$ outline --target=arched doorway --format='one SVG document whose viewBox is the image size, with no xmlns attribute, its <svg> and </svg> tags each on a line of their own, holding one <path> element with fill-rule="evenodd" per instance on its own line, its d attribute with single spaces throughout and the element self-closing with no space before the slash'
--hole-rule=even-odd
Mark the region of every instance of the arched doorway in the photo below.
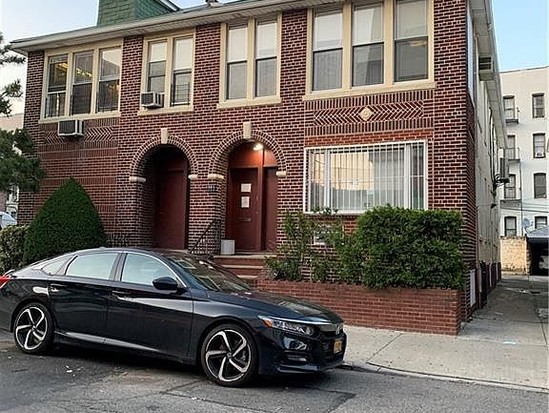
<svg viewBox="0 0 549 413">
<path fill-rule="evenodd" d="M 277 161 L 272 151 L 260 143 L 254 142 L 246 142 L 235 148 L 229 156 L 226 232 L 227 237 L 235 240 L 236 251 L 243 252 L 272 251 L 276 250 L 277 212 Z"/>
<path fill-rule="evenodd" d="M 187 247 L 188 229 L 189 188 L 187 178 L 189 171 L 189 162 L 183 153 L 175 147 L 169 146 L 160 148 L 152 153 L 145 167 L 147 180 L 149 204 L 151 208 L 152 230 L 152 243 L 154 247 L 177 249 L 183 249 Z"/>
</svg>

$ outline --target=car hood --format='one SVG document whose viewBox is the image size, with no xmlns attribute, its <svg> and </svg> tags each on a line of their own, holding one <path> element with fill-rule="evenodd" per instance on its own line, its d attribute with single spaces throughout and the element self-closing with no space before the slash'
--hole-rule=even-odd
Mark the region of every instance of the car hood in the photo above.
<svg viewBox="0 0 549 413">
<path fill-rule="evenodd" d="M 265 312 L 265 315 L 271 315 L 285 318 L 300 319 L 304 321 L 313 321 L 320 322 L 341 323 L 342 319 L 331 311 L 319 305 L 292 297 L 271 293 L 252 290 L 247 291 L 228 293 L 215 293 L 216 299 L 230 303 L 240 305 L 260 311 Z"/>
</svg>

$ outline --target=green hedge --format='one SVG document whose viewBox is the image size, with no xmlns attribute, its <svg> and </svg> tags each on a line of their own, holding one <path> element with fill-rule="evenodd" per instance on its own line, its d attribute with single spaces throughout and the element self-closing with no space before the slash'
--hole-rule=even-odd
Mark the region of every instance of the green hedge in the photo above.
<svg viewBox="0 0 549 413">
<path fill-rule="evenodd" d="M 90 198 L 84 189 L 78 182 L 71 178 L 56 190 L 44 204 L 30 225 L 25 247 L 25 262 L 28 263 L 74 250 L 104 246 L 106 242 L 106 236 L 98 213 Z"/>
<path fill-rule="evenodd" d="M 322 281 L 333 280 L 356 284 L 361 284 L 373 288 L 399 287 L 416 288 L 429 288 L 434 287 L 458 289 L 462 288 L 464 269 L 462 253 L 460 248 L 462 223 L 461 215 L 457 212 L 441 210 L 413 210 L 386 206 L 367 211 L 358 218 L 356 230 L 350 233 L 344 231 L 341 218 L 332 216 L 328 223 L 314 215 L 294 214 L 295 218 L 285 218 L 286 223 L 300 223 L 290 227 L 290 232 L 285 224 L 286 241 L 280 248 L 281 254 L 267 263 L 274 273 L 276 278 L 299 280 L 307 277 L 304 267 L 309 266 L 310 278 Z M 321 229 L 327 245 L 319 250 L 311 247 L 313 234 Z"/>
<path fill-rule="evenodd" d="M 19 226 L 13 225 L 1 230 L 0 231 L 0 274 L 1 274 L 11 269 L 17 269 L 23 266 L 23 261 L 25 240 L 28 230 L 28 226 Z"/>
</svg>

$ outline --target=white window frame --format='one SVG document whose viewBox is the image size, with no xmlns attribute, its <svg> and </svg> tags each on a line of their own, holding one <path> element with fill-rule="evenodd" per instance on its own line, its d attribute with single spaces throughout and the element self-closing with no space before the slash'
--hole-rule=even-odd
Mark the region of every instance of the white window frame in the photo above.
<svg viewBox="0 0 549 413">
<path fill-rule="evenodd" d="M 533 158 L 538 159 L 546 158 L 546 154 L 547 150 L 546 145 L 546 137 L 545 133 L 534 133 L 532 137 L 533 141 L 532 140 L 533 148 Z M 537 145 L 537 140 L 542 141 L 541 145 Z"/>
<path fill-rule="evenodd" d="M 194 30 L 191 31 L 185 31 L 176 33 L 169 36 L 157 36 L 145 38 L 143 44 L 143 54 L 141 84 L 141 93 L 148 92 L 148 80 L 149 52 L 151 44 L 156 43 L 166 42 L 166 59 L 164 80 L 163 107 L 153 110 L 148 110 L 141 107 L 137 115 L 153 115 L 165 112 L 176 112 L 193 111 L 193 106 L 195 71 L 196 39 Z M 174 45 L 176 41 L 185 38 L 192 39 L 190 87 L 188 104 L 184 103 L 176 103 L 172 104 L 172 84 L 174 77 Z"/>
<path fill-rule="evenodd" d="M 304 148 L 303 159 L 303 199 L 302 201 L 304 213 L 314 213 L 310 200 L 308 172 L 309 174 L 308 154 L 313 151 L 324 151 L 328 154 L 332 151 L 337 152 L 344 149 L 351 153 L 353 149 L 360 151 L 394 147 L 404 147 L 404 177 L 409 184 L 411 178 L 410 173 L 410 155 L 412 145 L 422 144 L 423 148 L 423 209 L 429 209 L 429 202 L 428 183 L 429 179 L 428 172 L 428 146 L 426 140 L 412 140 L 410 141 L 401 141 L 384 143 L 351 145 L 341 146 L 317 146 Z M 334 209 L 329 200 L 330 196 L 329 185 L 326 184 L 330 181 L 330 167 L 328 161 L 324 173 L 325 192 L 324 195 L 324 203 L 327 205 L 322 205 L 321 208 L 328 207 Z M 411 199 L 409 185 L 405 184 L 403 189 L 406 208 L 410 208 Z M 363 209 L 361 210 L 337 210 L 337 214 L 346 215 L 358 215 L 367 210 Z"/>
<path fill-rule="evenodd" d="M 120 91 L 119 89 L 118 104 L 117 110 L 107 111 L 97 111 L 97 96 L 99 88 L 100 61 L 99 57 L 102 50 L 113 49 L 119 49 L 122 57 L 122 44 L 120 40 L 106 43 L 87 45 L 75 48 L 67 49 L 60 49 L 49 51 L 44 55 L 44 64 L 42 94 L 39 123 L 44 123 L 57 122 L 64 119 L 80 119 L 99 118 L 116 117 L 120 116 Z M 71 103 L 73 94 L 74 76 L 74 55 L 86 51 L 93 51 L 93 67 L 92 86 L 90 106 L 90 112 L 71 115 Z M 52 116 L 46 117 L 49 80 L 49 58 L 66 54 L 67 58 L 67 75 L 65 91 L 64 114 L 59 116 Z M 119 85 L 121 81 L 122 66 L 120 70 Z"/>
<path fill-rule="evenodd" d="M 537 229 L 541 228 L 549 226 L 548 225 L 548 217 L 546 216 L 535 216 L 534 221 L 534 228 Z"/>
<path fill-rule="evenodd" d="M 428 74 L 426 79 L 403 81 L 395 81 L 394 57 L 395 43 L 394 29 L 395 25 L 394 20 L 395 0 L 360 0 L 353 2 L 345 2 L 341 7 L 343 15 L 343 47 L 342 70 L 342 87 L 338 89 L 313 91 L 313 30 L 315 13 L 324 11 L 322 7 L 308 9 L 308 40 L 306 70 L 306 93 L 302 100 L 311 100 L 354 95 L 362 95 L 366 93 L 378 93 L 391 91 L 430 89 L 435 88 L 434 71 L 434 0 L 427 0 L 427 32 Z M 383 83 L 363 86 L 352 86 L 352 30 L 353 10 L 354 6 L 358 6 L 383 3 Z"/>
<path fill-rule="evenodd" d="M 505 216 L 504 219 L 504 235 L 507 237 L 514 236 L 518 236 L 517 219 L 515 216 Z M 508 231 L 512 231 L 510 230 L 514 230 L 514 235 L 508 235 Z M 508 224 L 509 222 L 513 222 L 514 228 L 511 228 Z"/>
<path fill-rule="evenodd" d="M 282 15 L 278 14 L 271 17 L 265 16 L 260 19 L 250 18 L 246 20 L 224 23 L 221 24 L 221 40 L 220 63 L 219 102 L 217 106 L 218 109 L 281 103 L 280 92 L 281 66 L 281 49 Z M 256 96 L 255 91 L 256 63 L 256 28 L 258 23 L 263 23 L 270 21 L 276 21 L 277 27 L 276 33 L 277 37 L 276 44 L 276 91 L 274 95 L 270 96 Z M 227 59 L 228 31 L 230 27 L 247 27 L 247 42 L 246 75 L 247 80 L 246 85 L 246 97 L 239 99 L 227 99 Z"/>
<path fill-rule="evenodd" d="M 538 119 L 545 118 L 545 94 L 543 93 L 536 93 L 532 94 L 532 118 L 534 119 Z M 541 112 L 538 115 L 537 111 Z"/>
</svg>

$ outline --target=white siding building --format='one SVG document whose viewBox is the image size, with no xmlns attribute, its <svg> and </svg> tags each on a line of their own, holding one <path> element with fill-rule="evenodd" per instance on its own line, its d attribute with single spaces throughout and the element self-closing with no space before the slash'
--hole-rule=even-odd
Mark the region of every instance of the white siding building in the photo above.
<svg viewBox="0 0 549 413">
<path fill-rule="evenodd" d="M 548 151 L 548 129 L 547 112 L 548 98 L 547 89 L 549 81 L 549 66 L 540 68 L 516 70 L 501 73 L 502 88 L 507 129 L 507 148 L 502 155 L 507 159 L 509 168 L 509 182 L 500 188 L 500 206 L 501 210 L 500 235 L 505 237 L 523 236 L 532 231 L 547 225 L 549 220 L 549 209 L 547 177 L 549 172 Z"/>
</svg>

